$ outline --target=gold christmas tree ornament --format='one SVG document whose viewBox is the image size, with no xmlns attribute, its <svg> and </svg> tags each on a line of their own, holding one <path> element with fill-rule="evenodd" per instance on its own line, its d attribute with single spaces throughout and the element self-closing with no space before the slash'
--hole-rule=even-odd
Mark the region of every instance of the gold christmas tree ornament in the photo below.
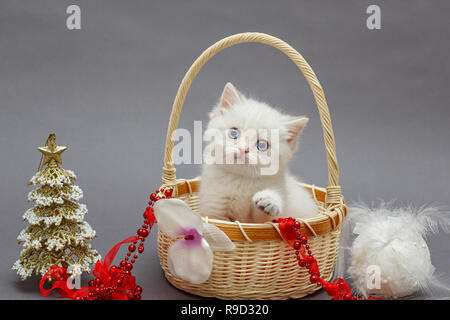
<svg viewBox="0 0 450 320">
<path fill-rule="evenodd" d="M 24 279 L 32 275 L 33 271 L 38 274 L 44 275 L 53 265 L 67 268 L 72 265 L 72 273 L 79 274 L 85 271 L 90 272 L 90 265 L 96 262 L 100 257 L 97 251 L 87 242 L 95 237 L 96 233 L 84 219 L 87 212 L 86 205 L 77 203 L 83 196 L 82 190 L 74 183 L 76 177 L 73 171 L 61 168 L 62 162 L 61 155 L 68 147 L 56 145 L 56 134 L 50 134 L 44 146 L 38 148 L 42 155 L 37 173 L 31 179 L 28 185 L 39 185 L 28 194 L 28 200 L 37 203 L 34 207 L 27 210 L 23 216 L 24 221 L 28 222 L 29 226 L 21 231 L 17 239 L 19 244 L 23 244 L 23 249 L 18 260 L 13 264 L 12 269 L 16 270 L 19 276 Z"/>
</svg>

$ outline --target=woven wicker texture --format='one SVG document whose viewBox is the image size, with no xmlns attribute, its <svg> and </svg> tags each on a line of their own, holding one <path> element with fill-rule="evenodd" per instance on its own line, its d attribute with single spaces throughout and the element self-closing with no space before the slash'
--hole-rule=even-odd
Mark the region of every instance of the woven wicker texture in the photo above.
<svg viewBox="0 0 450 320">
<path fill-rule="evenodd" d="M 169 282 L 178 288 L 197 295 L 225 299 L 277 299 L 300 298 L 317 290 L 318 286 L 310 283 L 307 271 L 299 267 L 293 251 L 281 238 L 277 226 L 273 224 L 254 224 L 205 219 L 209 223 L 214 224 L 227 234 L 236 245 L 236 249 L 230 252 L 215 252 L 213 268 L 210 279 L 202 284 L 194 285 L 173 276 L 167 268 L 167 251 L 174 240 L 158 232 L 158 251 L 161 265 Z M 313 71 L 301 54 L 283 41 L 270 35 L 259 33 L 241 33 L 222 39 L 211 46 L 200 55 L 187 72 L 181 83 L 174 101 L 168 127 L 162 177 L 163 187 L 173 188 L 175 196 L 185 201 L 193 210 L 198 211 L 198 194 L 199 178 L 189 180 L 176 178 L 172 157 L 174 142 L 173 136 L 177 126 L 184 101 L 192 82 L 204 64 L 218 52 L 235 44 L 253 42 L 265 44 L 276 48 L 288 56 L 303 73 L 313 93 L 321 119 L 328 166 L 328 187 L 324 189 L 308 185 L 304 185 L 311 193 L 319 206 L 319 213 L 316 217 L 302 221 L 302 233 L 309 237 L 311 249 L 316 257 L 323 278 L 330 280 L 336 260 L 338 248 L 340 225 L 346 213 L 346 209 L 339 184 L 339 171 L 336 156 L 334 135 L 328 108 L 322 87 Z"/>
</svg>

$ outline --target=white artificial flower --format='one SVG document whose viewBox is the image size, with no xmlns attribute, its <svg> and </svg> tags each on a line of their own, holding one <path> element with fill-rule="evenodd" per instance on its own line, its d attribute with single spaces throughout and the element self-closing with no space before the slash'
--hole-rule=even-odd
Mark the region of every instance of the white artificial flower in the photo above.
<svg viewBox="0 0 450 320">
<path fill-rule="evenodd" d="M 160 231 L 170 237 L 175 238 L 183 235 L 185 239 L 180 239 L 176 241 L 169 247 L 167 257 L 168 257 L 167 264 L 170 272 L 174 275 L 184 280 L 194 284 L 199 284 L 208 280 L 211 274 L 214 256 L 212 251 L 225 251 L 234 250 L 235 246 L 233 242 L 219 229 L 213 225 L 203 224 L 201 217 L 195 212 L 190 209 L 185 202 L 178 199 L 162 199 L 154 204 L 154 211 Z"/>
</svg>

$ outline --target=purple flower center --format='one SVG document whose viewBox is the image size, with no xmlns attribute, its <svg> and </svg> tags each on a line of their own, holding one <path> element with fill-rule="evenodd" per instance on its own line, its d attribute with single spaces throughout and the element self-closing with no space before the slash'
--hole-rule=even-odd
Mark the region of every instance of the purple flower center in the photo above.
<svg viewBox="0 0 450 320">
<path fill-rule="evenodd" d="M 202 237 L 195 228 L 191 228 L 187 229 L 182 229 L 180 233 L 182 235 L 184 235 L 184 239 L 188 241 L 184 241 L 185 244 L 189 246 L 196 246 L 200 244 L 201 242 Z"/>
</svg>

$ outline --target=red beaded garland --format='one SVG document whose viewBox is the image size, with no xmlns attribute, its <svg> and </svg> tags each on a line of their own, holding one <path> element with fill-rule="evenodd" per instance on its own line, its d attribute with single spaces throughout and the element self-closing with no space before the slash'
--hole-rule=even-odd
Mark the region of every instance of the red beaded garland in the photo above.
<svg viewBox="0 0 450 320">
<path fill-rule="evenodd" d="M 293 246 L 298 264 L 301 267 L 306 267 L 310 276 L 310 283 L 316 283 L 316 285 L 325 289 L 328 295 L 333 297 L 333 300 L 362 300 L 362 298 L 357 297 L 352 294 L 350 289 L 346 282 L 342 279 L 336 279 L 332 282 L 329 282 L 321 278 L 319 269 L 317 264 L 317 260 L 315 259 L 309 246 L 307 237 L 301 235 L 301 223 L 292 218 L 274 220 L 271 222 L 277 223 L 289 221 L 294 229 L 296 237 Z M 368 300 L 373 300 L 377 298 L 369 297 Z"/>
<path fill-rule="evenodd" d="M 170 198 L 173 192 L 171 189 L 166 189 L 163 188 L 150 195 L 150 202 L 143 215 L 144 219 L 145 219 L 142 227 L 137 230 L 137 234 L 140 238 L 128 246 L 128 251 L 124 259 L 120 261 L 119 266 L 110 266 L 110 273 L 112 276 L 116 275 L 120 270 L 119 278 L 112 281 L 113 285 L 105 286 L 99 278 L 89 281 L 89 287 L 96 288 L 83 297 L 77 296 L 76 295 L 75 300 L 99 300 L 112 299 L 115 292 L 120 289 L 124 278 L 131 275 L 131 270 L 133 269 L 133 265 L 138 257 L 138 255 L 144 252 L 144 244 L 145 239 L 149 234 L 149 230 L 155 221 L 153 214 L 153 204 L 160 199 L 165 198 Z M 138 284 L 134 289 L 130 290 L 126 293 L 128 299 L 133 300 L 140 300 L 143 290 Z M 137 252 L 133 257 L 129 263 L 128 261 L 131 256 L 131 253 L 136 251 L 137 248 Z M 111 277 L 107 279 L 111 284 Z M 138 241 L 140 241 L 139 245 L 136 247 Z"/>
</svg>

